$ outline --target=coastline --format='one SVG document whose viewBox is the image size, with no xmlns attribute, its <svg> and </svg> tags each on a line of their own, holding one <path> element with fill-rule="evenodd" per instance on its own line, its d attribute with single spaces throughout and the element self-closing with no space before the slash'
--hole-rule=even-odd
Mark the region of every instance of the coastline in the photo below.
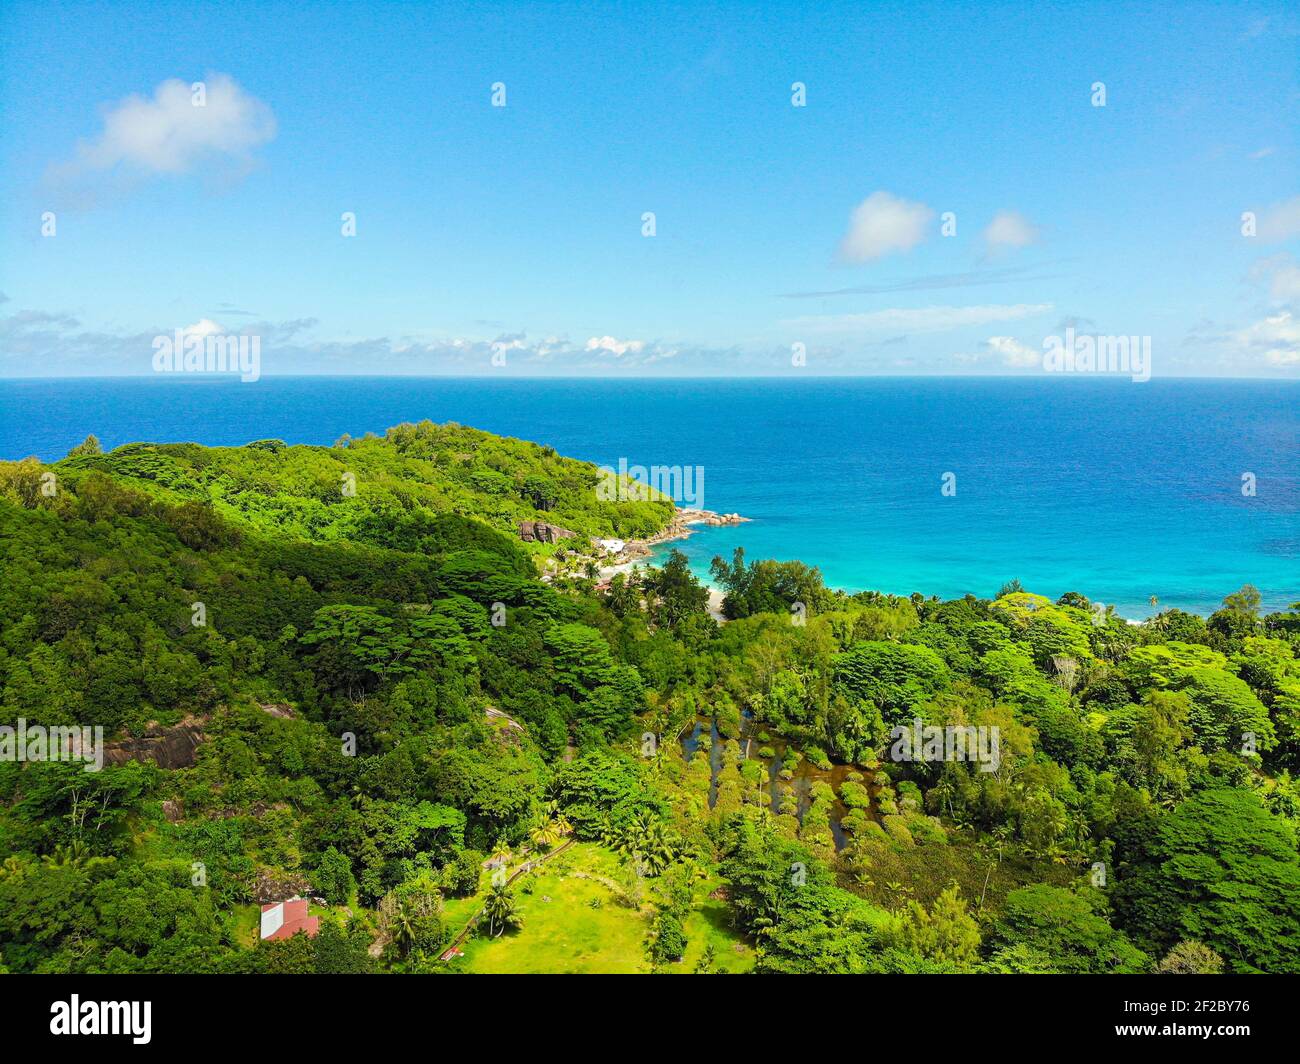
<svg viewBox="0 0 1300 1064">
<path fill-rule="evenodd" d="M 651 556 L 654 548 L 665 543 L 685 539 L 694 534 L 696 525 L 716 527 L 747 523 L 753 520 L 736 513 L 718 513 L 704 509 L 678 507 L 666 528 L 648 538 L 627 540 L 622 549 L 613 555 L 613 560 L 601 568 L 601 580 L 606 579 L 616 573 L 629 571 L 634 564 Z"/>
<path fill-rule="evenodd" d="M 650 556 L 654 547 L 669 542 L 688 538 L 697 531 L 693 526 L 700 525 L 716 527 L 747 523 L 753 520 L 736 513 L 719 513 L 703 509 L 678 507 L 665 530 L 645 539 L 628 541 L 623 553 L 630 561 Z"/>
<path fill-rule="evenodd" d="M 640 565 L 649 565 L 655 548 L 663 544 L 688 538 L 700 529 L 696 526 L 719 527 L 750 522 L 754 519 L 735 513 L 722 514 L 711 511 L 689 508 L 678 508 L 668 526 L 659 533 L 641 540 L 629 540 L 611 563 L 601 567 L 598 579 L 604 583 L 617 573 L 627 574 Z M 727 623 L 720 610 L 726 594 L 709 578 L 696 575 L 709 594 L 707 608 L 710 615 L 720 623 Z M 1135 618 L 1117 612 L 1116 616 L 1130 626 L 1143 628 L 1151 617 Z M 850 595 L 856 593 L 844 588 L 826 584 L 827 590 Z"/>
<path fill-rule="evenodd" d="M 611 562 L 601 567 L 598 579 L 603 583 L 619 573 L 625 574 L 646 562 L 652 556 L 654 548 L 663 544 L 688 538 L 698 530 L 695 526 L 718 527 L 747 523 L 753 520 L 736 513 L 718 513 L 703 509 L 678 507 L 666 528 L 652 536 L 643 539 L 627 541 Z M 707 608 L 710 615 L 720 623 L 726 623 L 721 611 L 725 592 L 705 580 L 704 585 L 709 593 Z"/>
</svg>

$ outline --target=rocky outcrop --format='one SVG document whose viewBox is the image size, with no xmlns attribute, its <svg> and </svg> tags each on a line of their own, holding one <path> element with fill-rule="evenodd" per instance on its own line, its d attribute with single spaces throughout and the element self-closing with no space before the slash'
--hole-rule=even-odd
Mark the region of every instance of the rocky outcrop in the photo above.
<svg viewBox="0 0 1300 1064">
<path fill-rule="evenodd" d="M 710 511 L 697 509 L 683 508 L 678 510 L 674 520 L 682 526 L 693 524 L 703 524 L 713 526 L 721 526 L 738 524 L 751 520 L 736 513 L 717 513 Z"/>
<path fill-rule="evenodd" d="M 104 764 L 121 765 L 131 761 L 150 762 L 167 769 L 189 768 L 194 764 L 196 750 L 206 737 L 202 730 L 203 719 L 189 719 L 173 727 L 150 726 L 143 735 L 105 743 Z"/>
<path fill-rule="evenodd" d="M 523 521 L 518 524 L 519 538 L 525 542 L 555 543 L 562 539 L 572 538 L 576 535 L 573 531 L 554 525 L 539 521 Z"/>
<path fill-rule="evenodd" d="M 312 893 L 312 887 L 307 877 L 301 874 L 264 867 L 259 869 L 251 893 L 254 901 L 260 904 L 272 904 L 291 898 L 306 897 Z"/>
<path fill-rule="evenodd" d="M 164 769 L 181 769 L 193 766 L 197 749 L 206 739 L 204 728 L 210 718 L 205 715 L 187 717 L 177 725 L 166 727 L 151 723 L 140 737 L 129 737 L 105 743 L 104 764 L 121 765 L 130 761 L 151 762 Z M 278 719 L 296 719 L 297 714 L 289 703 L 259 703 L 259 708 L 265 713 Z"/>
<path fill-rule="evenodd" d="M 731 525 L 747 522 L 751 519 L 734 512 L 723 514 L 696 508 L 677 508 L 667 526 L 659 532 L 645 539 L 628 541 L 615 561 L 621 563 L 638 560 L 651 554 L 653 547 L 663 543 L 688 538 L 698 525 L 718 526 Z"/>
</svg>

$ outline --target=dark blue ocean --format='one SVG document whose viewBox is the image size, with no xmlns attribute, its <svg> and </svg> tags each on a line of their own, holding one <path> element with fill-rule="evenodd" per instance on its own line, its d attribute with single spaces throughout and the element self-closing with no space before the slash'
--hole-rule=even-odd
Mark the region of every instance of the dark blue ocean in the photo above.
<svg viewBox="0 0 1300 1064">
<path fill-rule="evenodd" d="M 1136 619 L 1153 613 L 1150 601 L 1206 613 L 1244 583 L 1255 583 L 1272 609 L 1300 600 L 1300 382 L 1057 378 L 1048 379 L 570 380 L 403 378 L 265 378 L 253 385 L 225 380 L 141 378 L 0 381 L 0 457 L 55 459 L 93 431 L 107 448 L 138 440 L 233 445 L 268 437 L 316 445 L 418 419 L 448 420 L 550 444 L 563 453 L 605 464 L 702 467 L 704 507 L 748 515 L 749 525 L 702 531 L 681 545 L 702 574 L 711 557 L 742 544 L 750 557 L 798 558 L 818 566 L 831 586 L 905 593 L 991 595 L 1010 577 L 1052 598 L 1075 589 Z M 955 474 L 955 495 L 941 494 L 944 473 Z M 1245 473 L 1255 474 L 1256 494 L 1242 494 Z"/>
</svg>

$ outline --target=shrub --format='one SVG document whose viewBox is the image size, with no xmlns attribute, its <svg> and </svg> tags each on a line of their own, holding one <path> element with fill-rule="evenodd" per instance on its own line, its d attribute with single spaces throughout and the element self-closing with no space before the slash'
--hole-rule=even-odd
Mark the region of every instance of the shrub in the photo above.
<svg viewBox="0 0 1300 1064">
<path fill-rule="evenodd" d="M 664 911 L 656 918 L 653 941 L 651 945 L 651 957 L 655 963 L 662 964 L 680 960 L 685 952 L 687 941 L 681 922 L 677 915 L 670 911 Z"/>
<path fill-rule="evenodd" d="M 902 817 L 895 815 L 884 815 L 883 820 L 884 830 L 896 844 L 909 848 L 915 845 L 915 840 Z"/>
</svg>

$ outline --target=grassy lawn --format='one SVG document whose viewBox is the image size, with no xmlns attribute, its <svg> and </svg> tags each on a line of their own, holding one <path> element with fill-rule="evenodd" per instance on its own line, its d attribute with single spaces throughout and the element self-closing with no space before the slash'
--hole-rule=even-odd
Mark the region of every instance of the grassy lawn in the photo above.
<svg viewBox="0 0 1300 1064">
<path fill-rule="evenodd" d="M 469 897 L 449 897 L 444 900 L 443 918 L 446 927 L 457 935 L 468 921 L 482 907 L 484 894 L 480 893 Z"/>
<path fill-rule="evenodd" d="M 465 956 L 454 961 L 454 969 L 482 973 L 631 973 L 650 970 L 643 943 L 650 924 L 647 916 L 617 903 L 608 885 L 584 875 L 611 877 L 618 867 L 615 857 L 595 844 L 581 843 L 540 869 L 526 888 L 521 882 L 515 889 L 524 927 L 491 940 L 476 934 L 465 942 Z"/>
<path fill-rule="evenodd" d="M 261 907 L 256 903 L 234 905 L 233 911 L 235 926 L 235 936 L 240 945 L 249 948 L 257 944 L 260 934 L 260 923 Z"/>
<path fill-rule="evenodd" d="M 464 945 L 465 956 L 451 962 L 453 970 L 481 973 L 580 973 L 625 974 L 650 972 L 651 967 L 645 947 L 654 911 L 652 890 L 648 890 L 639 912 L 620 903 L 607 881 L 617 879 L 621 860 L 607 849 L 592 843 L 579 843 L 546 865 L 525 884 L 516 887 L 523 927 L 491 940 L 475 934 Z M 667 971 L 690 973 L 711 942 L 715 954 L 714 967 L 740 973 L 753 967 L 753 950 L 746 945 L 737 951 L 737 938 L 728 926 L 725 903 L 707 899 L 685 922 L 689 944 L 684 961 L 668 966 Z M 481 897 L 447 904 L 447 925 L 458 928 L 481 903 Z"/>
<path fill-rule="evenodd" d="M 682 961 L 665 969 L 671 971 L 693 972 L 709 945 L 713 945 L 714 957 L 711 970 L 732 973 L 744 973 L 752 970 L 756 960 L 753 948 L 741 939 L 731 927 L 726 902 L 707 898 L 703 903 L 684 923 L 688 944 Z"/>
</svg>

